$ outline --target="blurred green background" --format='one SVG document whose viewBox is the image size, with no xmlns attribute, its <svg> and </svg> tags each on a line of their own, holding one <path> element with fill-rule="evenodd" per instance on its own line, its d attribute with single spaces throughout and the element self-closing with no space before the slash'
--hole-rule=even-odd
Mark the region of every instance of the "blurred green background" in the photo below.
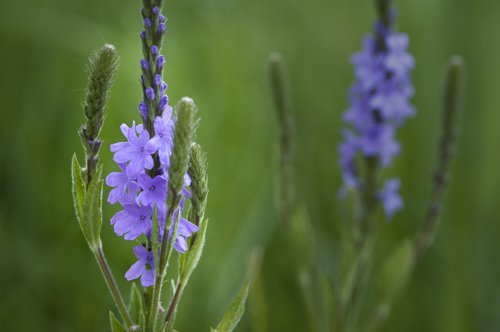
<svg viewBox="0 0 500 332">
<path fill-rule="evenodd" d="M 169 19 L 167 39 L 163 50 L 167 55 L 166 77 L 172 102 L 187 94 L 197 101 L 202 119 L 198 139 L 208 152 L 210 165 L 209 233 L 204 256 L 180 304 L 177 326 L 180 331 L 207 331 L 209 325 L 215 326 L 245 277 L 250 252 L 259 247 L 264 253 L 263 270 L 238 331 L 310 331 L 304 299 L 297 286 L 297 277 L 285 267 L 296 259 L 285 247 L 277 219 L 274 188 L 277 162 L 276 125 L 266 77 L 266 58 L 271 51 L 282 51 L 289 70 L 295 117 L 295 179 L 297 199 L 305 204 L 316 239 L 315 244 L 322 270 L 332 273 L 337 259 L 340 205 L 337 198 L 340 179 L 336 148 L 340 138 L 341 113 L 347 106 L 347 91 L 354 78 L 348 56 L 360 48 L 361 37 L 373 27 L 374 11 L 370 0 L 166 0 L 165 12 Z M 101 154 L 106 173 L 115 170 L 108 144 L 120 140 L 119 124 L 139 119 L 136 110 L 140 99 L 139 74 L 140 1 L 96 0 L 25 0 L 0 3 L 0 95 L 2 114 L 0 129 L 0 331 L 106 331 L 112 303 L 101 276 L 75 222 L 70 192 L 70 158 L 74 151 L 83 156 L 77 132 L 83 118 L 81 106 L 86 80 L 84 71 L 89 54 L 106 42 L 115 44 L 121 56 L 120 68 L 109 106 L 103 134 L 105 141 Z M 379 252 L 383 258 L 403 237 L 413 235 L 421 222 L 428 196 L 438 135 L 444 67 L 450 54 L 461 53 L 467 61 L 467 96 L 460 147 L 442 224 L 436 241 L 382 330 L 390 331 L 500 331 L 500 216 L 500 135 L 500 64 L 500 2 L 496 0 L 411 0 L 395 2 L 399 10 L 398 27 L 411 36 L 411 49 L 418 63 L 414 76 L 418 116 L 410 120 L 398 134 L 405 149 L 389 172 L 401 175 L 406 208 L 389 224 L 381 224 Z M 133 244 L 114 236 L 109 225 L 103 228 L 104 249 L 122 289 L 129 288 L 123 274 L 135 258 L 131 251 Z M 118 207 L 105 206 L 105 217 L 109 219 Z"/>
</svg>

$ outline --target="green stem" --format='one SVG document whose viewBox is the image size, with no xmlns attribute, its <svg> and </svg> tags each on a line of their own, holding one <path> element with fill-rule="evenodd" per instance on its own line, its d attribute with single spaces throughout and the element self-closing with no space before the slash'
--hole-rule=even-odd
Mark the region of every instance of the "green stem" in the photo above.
<svg viewBox="0 0 500 332">
<path fill-rule="evenodd" d="M 110 268 L 104 255 L 101 244 L 95 249 L 91 249 L 97 261 L 111 294 L 114 301 L 121 316 L 128 328 L 131 328 L 134 324 L 131 318 L 118 287 L 118 286 L 113 276 Z"/>
<path fill-rule="evenodd" d="M 165 318 L 164 321 L 166 325 L 166 331 L 168 332 L 173 326 L 174 319 L 177 305 L 178 304 L 183 287 L 183 279 L 179 279 L 179 281 L 177 285 L 172 299 L 170 304 Z"/>
<path fill-rule="evenodd" d="M 173 250 L 173 245 L 177 235 L 179 218 L 181 213 L 179 210 L 176 221 L 174 224 L 174 228 L 170 242 L 168 239 L 168 232 L 167 225 L 171 224 L 174 211 L 176 211 L 180 202 L 178 194 L 174 194 L 173 197 L 171 206 L 168 211 L 167 218 L 165 222 L 165 232 L 162 241 L 159 256 L 159 263 L 157 267 L 155 284 L 153 286 L 153 293 L 148 322 L 147 326 L 151 327 L 152 331 L 155 331 L 156 327 L 162 284 L 166 275 L 166 268 Z"/>
</svg>

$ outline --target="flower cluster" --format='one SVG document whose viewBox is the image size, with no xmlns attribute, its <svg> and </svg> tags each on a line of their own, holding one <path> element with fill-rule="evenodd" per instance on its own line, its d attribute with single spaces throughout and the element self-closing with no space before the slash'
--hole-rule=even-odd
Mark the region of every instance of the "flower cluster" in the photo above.
<svg viewBox="0 0 500 332">
<path fill-rule="evenodd" d="M 409 100 L 414 94 L 409 72 L 414 68 L 414 59 L 407 51 L 409 40 L 407 35 L 394 32 L 392 27 L 394 18 L 392 11 L 386 20 L 379 20 L 375 27 L 375 35 L 365 37 L 363 44 L 363 50 L 352 57 L 352 62 L 355 67 L 356 83 L 351 87 L 350 96 L 350 108 L 344 113 L 344 121 L 353 128 L 344 130 L 343 135 L 344 140 L 339 147 L 340 161 L 345 187 L 352 188 L 359 188 L 363 184 L 357 173 L 355 162 L 358 155 L 368 158 L 375 158 L 379 167 L 387 167 L 391 162 L 394 156 L 400 152 L 400 147 L 395 137 L 396 129 L 403 124 L 406 119 L 414 114 L 414 109 Z M 387 216 L 391 217 L 403 204 L 401 199 L 398 195 L 399 181 L 395 179 L 390 179 L 379 193 L 379 198 L 383 203 Z"/>
<path fill-rule="evenodd" d="M 142 70 L 141 81 L 144 98 L 139 105 L 139 112 L 144 124 L 128 126 L 122 123 L 121 130 L 127 141 L 112 144 L 110 148 L 114 155 L 114 160 L 120 168 L 121 172 L 111 172 L 106 179 L 107 186 L 112 187 L 107 200 L 110 204 L 120 203 L 124 209 L 114 215 L 111 220 L 115 233 L 127 240 L 135 240 L 141 236 L 147 238 L 144 243 L 133 248 L 138 261 L 126 272 L 125 277 L 129 280 L 140 278 L 142 285 L 146 287 L 153 285 L 156 265 L 151 247 L 153 230 L 153 220 L 158 220 L 158 241 L 161 243 L 166 232 L 170 242 L 175 221 L 179 220 L 177 235 L 173 241 L 175 250 L 182 254 L 188 249 L 187 238 L 197 231 L 198 227 L 182 217 L 185 200 L 190 198 L 188 187 L 191 181 L 188 175 L 184 175 L 184 183 L 179 208 L 174 212 L 171 225 L 166 225 L 167 213 L 168 172 L 173 146 L 175 123 L 166 93 L 167 85 L 162 79 L 162 72 L 165 61 L 164 57 L 159 54 L 162 38 L 165 31 L 165 19 L 157 6 L 145 6 L 142 11 L 144 26 L 141 36 L 144 57 L 140 62 Z"/>
<path fill-rule="evenodd" d="M 143 234 L 151 243 L 153 211 L 155 211 L 159 226 L 159 241 L 162 241 L 165 231 L 165 227 L 168 227 L 171 236 L 173 222 L 184 207 L 184 200 L 189 198 L 190 193 L 187 188 L 190 184 L 190 179 L 188 175 L 185 176 L 184 187 L 179 211 L 175 211 L 172 225 L 165 225 L 167 211 L 168 163 L 160 161 L 159 167 L 154 171 L 154 156 L 169 156 L 172 148 L 172 138 L 174 122 L 166 111 L 162 117 L 155 118 L 155 128 L 163 129 L 155 131 L 155 136 L 151 138 L 149 134 L 141 124 L 132 126 L 122 125 L 121 130 L 127 141 L 111 144 L 111 150 L 114 154 L 114 161 L 121 167 L 121 172 L 111 172 L 106 179 L 107 185 L 113 188 L 109 193 L 108 202 L 112 204 L 118 203 L 122 205 L 123 209 L 115 214 L 111 220 L 115 233 L 127 240 L 134 240 Z M 154 283 L 154 279 L 150 277 L 155 266 L 152 260 L 154 255 L 140 244 L 134 251 L 140 262 L 133 265 L 126 275 L 129 280 L 137 278 L 142 274 L 141 281 L 144 287 L 150 286 Z M 179 215 L 179 228 L 173 247 L 180 253 L 184 253 L 188 248 L 186 239 L 199 229 L 196 226 Z M 142 273 L 138 273 L 138 265 L 143 266 Z"/>
</svg>

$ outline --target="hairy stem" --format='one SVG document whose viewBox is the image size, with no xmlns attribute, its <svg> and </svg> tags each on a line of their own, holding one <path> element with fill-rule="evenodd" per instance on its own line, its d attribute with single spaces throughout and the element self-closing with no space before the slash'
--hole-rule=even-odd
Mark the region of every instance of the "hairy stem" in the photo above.
<svg viewBox="0 0 500 332">
<path fill-rule="evenodd" d="M 92 250 L 93 253 L 97 261 L 106 282 L 111 294 L 114 301 L 121 316 L 128 328 L 131 328 L 134 324 L 131 318 L 124 301 L 120 291 L 105 257 L 101 246 L 96 247 L 98 248 Z"/>
<path fill-rule="evenodd" d="M 165 318 L 164 321 L 166 325 L 166 331 L 170 331 L 169 330 L 172 326 L 173 322 L 173 318 L 175 315 L 177 305 L 179 301 L 182 290 L 184 286 L 183 283 L 183 279 L 181 278 L 178 283 L 175 290 L 173 297 L 170 304 Z"/>
</svg>

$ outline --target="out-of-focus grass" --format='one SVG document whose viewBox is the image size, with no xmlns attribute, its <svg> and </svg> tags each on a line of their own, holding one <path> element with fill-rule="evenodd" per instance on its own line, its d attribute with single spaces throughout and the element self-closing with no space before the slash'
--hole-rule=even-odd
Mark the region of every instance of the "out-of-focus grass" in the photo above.
<svg viewBox="0 0 500 332">
<path fill-rule="evenodd" d="M 347 106 L 347 90 L 354 77 L 347 58 L 360 47 L 361 38 L 371 27 L 374 16 L 370 1 L 284 0 L 264 1 L 195 0 L 191 1 L 165 1 L 168 20 L 166 79 L 173 102 L 188 94 L 197 101 L 202 119 L 198 140 L 208 152 L 210 165 L 209 234 L 205 254 L 179 307 L 178 326 L 180 331 L 199 331 L 215 324 L 244 277 L 248 252 L 256 245 L 269 245 L 260 282 L 266 311 L 251 306 L 239 330 L 295 330 L 304 330 L 306 314 L 292 276 L 280 274 L 291 257 L 277 245 L 280 238 L 273 199 L 273 176 L 277 160 L 275 120 L 266 81 L 265 62 L 269 52 L 282 51 L 289 67 L 294 106 L 296 142 L 296 193 L 307 206 L 326 271 L 333 264 L 339 214 L 336 194 L 340 184 L 336 147 L 340 137 L 340 114 Z M 137 119 L 136 107 L 140 97 L 138 75 L 140 16 L 139 1 L 95 0 L 52 0 L 43 2 L 29 0 L 0 4 L 1 83 L 2 119 L 0 123 L 0 320 L 5 331 L 98 331 L 107 329 L 107 310 L 112 305 L 96 265 L 88 251 L 74 219 L 70 198 L 69 167 L 71 153 L 81 150 L 76 132 L 83 118 L 80 105 L 86 81 L 84 71 L 88 54 L 105 42 L 115 43 L 121 57 L 121 66 L 113 92 L 103 134 L 106 139 L 102 153 L 106 173 L 114 169 L 108 144 L 120 139 L 119 124 Z M 500 140 L 497 127 L 500 122 L 499 72 L 500 47 L 494 42 L 500 33 L 498 1 L 427 0 L 423 1 L 397 1 L 399 29 L 410 34 L 417 67 L 414 76 L 418 114 L 399 133 L 405 150 L 389 173 L 402 175 L 406 209 L 390 224 L 382 225 L 380 253 L 385 254 L 402 238 L 418 229 L 428 195 L 439 125 L 442 77 L 448 55 L 462 53 L 467 61 L 468 85 L 460 148 L 442 225 L 434 247 L 418 270 L 404 297 L 398 301 L 384 331 L 494 331 L 499 329 L 500 269 L 496 263 L 500 249 L 499 198 Z M 122 275 L 134 259 L 130 244 L 114 236 L 110 227 L 103 227 L 104 247 L 122 289 L 128 287 Z M 117 207 L 106 207 L 105 215 L 110 218 Z M 250 317 L 261 319 L 257 326 Z"/>
</svg>

